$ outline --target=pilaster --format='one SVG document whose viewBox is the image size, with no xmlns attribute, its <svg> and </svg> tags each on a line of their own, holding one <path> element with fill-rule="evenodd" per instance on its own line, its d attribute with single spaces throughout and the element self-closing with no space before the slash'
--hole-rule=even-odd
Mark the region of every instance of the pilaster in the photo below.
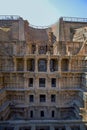
<svg viewBox="0 0 87 130">
<path fill-rule="evenodd" d="M 16 57 L 14 57 L 13 61 L 14 59 L 14 71 L 17 71 L 17 64 Z"/>
<path fill-rule="evenodd" d="M 61 59 L 59 57 L 58 66 L 58 71 L 61 72 Z"/>
<path fill-rule="evenodd" d="M 69 59 L 69 66 L 68 70 L 71 71 L 71 59 Z"/>
<path fill-rule="evenodd" d="M 27 71 L 27 61 L 25 57 L 24 60 L 24 71 Z"/>
<path fill-rule="evenodd" d="M 37 43 L 36 45 L 36 54 L 40 53 L 39 52 L 39 47 Z"/>
<path fill-rule="evenodd" d="M 50 73 L 50 57 L 48 57 L 47 62 L 47 72 Z"/>
<path fill-rule="evenodd" d="M 38 60 L 36 56 L 35 58 L 35 71 L 37 74 L 38 70 Z"/>
</svg>

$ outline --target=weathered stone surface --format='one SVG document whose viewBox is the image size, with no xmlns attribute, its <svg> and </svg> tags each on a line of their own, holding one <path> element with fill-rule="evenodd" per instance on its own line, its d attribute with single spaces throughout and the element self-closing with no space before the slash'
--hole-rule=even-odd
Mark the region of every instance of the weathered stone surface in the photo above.
<svg viewBox="0 0 87 130">
<path fill-rule="evenodd" d="M 46 128 L 44 127 L 38 126 L 37 129 L 56 129 L 56 127 L 60 129 L 69 129 L 74 128 L 72 121 L 76 121 L 80 120 L 82 124 L 82 120 L 87 121 L 87 92 L 86 94 L 87 88 L 87 73 L 86 75 L 87 67 L 87 39 L 86 34 L 87 22 L 73 21 L 67 21 L 62 18 L 55 24 L 50 27 L 44 28 L 37 28 L 31 27 L 28 22 L 19 17 L 19 19 L 15 20 L 9 20 L 11 21 L 5 20 L 4 22 L 0 19 L 0 121 L 10 120 L 33 120 L 34 127 L 29 124 L 29 129 L 36 129 L 36 125 L 34 124 L 34 120 L 39 120 L 43 125 L 43 120 L 49 121 L 53 120 L 52 124 L 55 120 L 60 121 L 69 121 L 70 126 L 63 123 L 61 126 L 55 126 L 49 124 Z M 83 39 L 83 35 L 85 35 L 85 39 Z M 77 123 L 78 125 L 77 127 L 81 126 Z M 13 128 L 16 129 L 16 127 Z"/>
</svg>

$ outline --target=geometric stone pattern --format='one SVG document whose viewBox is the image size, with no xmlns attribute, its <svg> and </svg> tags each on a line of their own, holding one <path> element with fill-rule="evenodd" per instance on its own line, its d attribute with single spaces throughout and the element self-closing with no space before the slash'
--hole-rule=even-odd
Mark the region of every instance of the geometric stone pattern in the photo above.
<svg viewBox="0 0 87 130">
<path fill-rule="evenodd" d="M 49 27 L 44 28 L 34 27 L 29 24 L 28 21 L 18 16 L 4 16 L 0 18 L 0 129 L 3 130 L 7 129 L 18 130 L 80 130 L 86 130 L 87 112 L 87 79 L 87 47 L 87 24 L 86 19 L 74 18 L 69 18 L 61 17 L 57 23 Z"/>
</svg>

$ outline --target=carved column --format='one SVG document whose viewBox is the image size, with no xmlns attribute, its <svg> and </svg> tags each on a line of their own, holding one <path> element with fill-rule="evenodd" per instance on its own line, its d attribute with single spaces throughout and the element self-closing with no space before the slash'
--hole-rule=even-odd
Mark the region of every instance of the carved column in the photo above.
<svg viewBox="0 0 87 130">
<path fill-rule="evenodd" d="M 56 77 L 56 88 L 59 88 L 59 74 L 57 74 Z"/>
<path fill-rule="evenodd" d="M 47 89 L 50 89 L 51 83 L 51 79 L 48 74 L 47 79 L 47 85 L 46 83 Z"/>
<path fill-rule="evenodd" d="M 61 72 L 61 59 L 59 57 L 58 66 L 58 71 Z"/>
<path fill-rule="evenodd" d="M 18 83 L 18 76 L 16 72 L 16 84 L 17 82 L 16 88 L 18 89 L 20 87 Z"/>
<path fill-rule="evenodd" d="M 13 47 L 13 54 L 16 55 L 17 55 L 17 47 L 16 42 Z"/>
<path fill-rule="evenodd" d="M 48 57 L 47 62 L 47 72 L 50 73 L 50 57 Z"/>
<path fill-rule="evenodd" d="M 36 56 L 35 58 L 35 71 L 37 74 L 38 70 L 38 60 Z"/>
<path fill-rule="evenodd" d="M 28 88 L 28 81 L 29 77 L 28 79 L 27 74 L 24 74 L 24 88 Z"/>
<path fill-rule="evenodd" d="M 28 48 L 29 50 L 28 49 L 30 55 L 31 53 L 32 55 L 32 44 L 29 44 Z"/>
<path fill-rule="evenodd" d="M 68 70 L 71 71 L 71 59 L 69 59 L 69 66 Z"/>
<path fill-rule="evenodd" d="M 33 85 L 35 89 L 36 87 L 38 90 L 39 82 L 38 74 L 35 74 L 34 79 Z"/>
<path fill-rule="evenodd" d="M 40 105 L 39 100 L 39 94 L 35 89 L 34 96 L 35 94 L 35 99 L 37 99 L 35 102 L 36 107 L 37 106 Z"/>
<path fill-rule="evenodd" d="M 17 71 L 17 62 L 15 56 L 13 60 L 14 60 L 14 71 Z"/>
<path fill-rule="evenodd" d="M 39 52 L 39 47 L 37 43 L 36 45 L 36 54 L 40 53 Z"/>
<path fill-rule="evenodd" d="M 25 57 L 24 60 L 24 71 L 27 71 L 27 61 Z"/>
</svg>

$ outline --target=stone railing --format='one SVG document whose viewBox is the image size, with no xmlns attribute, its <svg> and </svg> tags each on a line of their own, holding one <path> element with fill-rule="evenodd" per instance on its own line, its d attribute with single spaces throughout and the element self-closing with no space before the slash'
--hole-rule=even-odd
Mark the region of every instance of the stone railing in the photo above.
<svg viewBox="0 0 87 130">
<path fill-rule="evenodd" d="M 87 18 L 83 18 L 75 17 L 61 17 L 63 20 L 64 21 L 77 22 L 87 22 Z"/>
<path fill-rule="evenodd" d="M 20 16 L 16 15 L 0 15 L 0 20 L 17 20 L 21 17 Z"/>
</svg>

